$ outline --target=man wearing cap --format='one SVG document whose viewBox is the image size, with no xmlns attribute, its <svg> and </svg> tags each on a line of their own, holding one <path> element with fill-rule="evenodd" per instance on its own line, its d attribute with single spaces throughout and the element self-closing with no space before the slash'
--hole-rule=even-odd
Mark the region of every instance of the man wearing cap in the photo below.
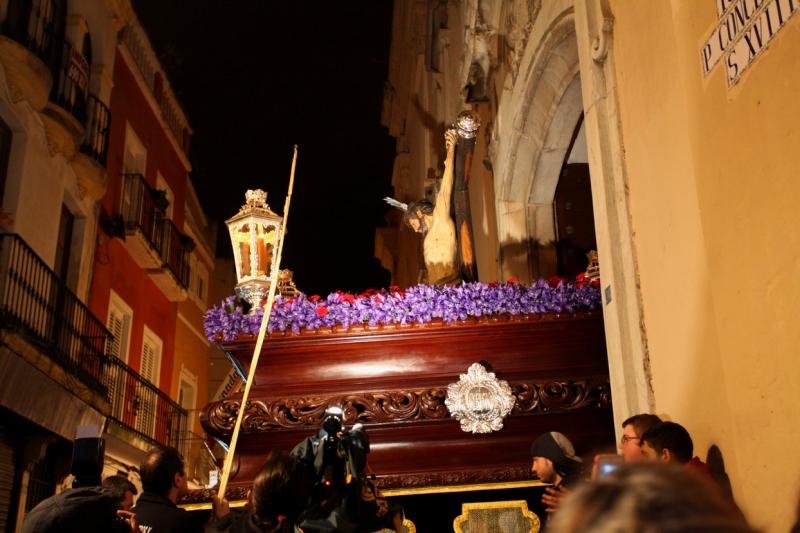
<svg viewBox="0 0 800 533">
<path fill-rule="evenodd" d="M 550 483 L 554 486 L 546 488 L 542 500 L 546 512 L 551 513 L 556 510 L 561 496 L 573 485 L 581 481 L 583 467 L 581 458 L 577 457 L 573 446 L 569 439 L 560 432 L 549 432 L 539 436 L 533 443 L 531 447 L 532 465 L 531 472 L 544 483 Z"/>
</svg>

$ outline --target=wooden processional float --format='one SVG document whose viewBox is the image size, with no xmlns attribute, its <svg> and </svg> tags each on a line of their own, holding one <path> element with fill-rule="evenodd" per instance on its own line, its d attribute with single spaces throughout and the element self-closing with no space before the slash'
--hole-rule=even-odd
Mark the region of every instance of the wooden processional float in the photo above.
<svg viewBox="0 0 800 533">
<path fill-rule="evenodd" d="M 215 492 L 232 502 L 244 500 L 268 453 L 274 449 L 287 451 L 320 429 L 325 409 L 334 404 L 343 408 L 347 427 L 357 422 L 364 424 L 370 440 L 369 467 L 379 488 L 390 491 L 531 481 L 529 446 L 543 432 L 560 431 L 570 438 L 579 454 L 588 459 L 595 451 L 614 449 L 614 433 L 605 338 L 601 310 L 472 318 L 447 324 L 436 318 L 432 323 L 370 326 L 359 324 L 345 330 L 333 327 L 310 331 L 265 333 L 277 285 L 274 281 L 264 293 L 265 311 L 259 334 L 219 343 L 231 361 L 247 375 L 243 391 L 204 406 L 200 418 L 207 435 L 223 443 L 229 449 L 217 489 L 195 491 L 182 501 L 187 504 L 207 503 Z M 278 273 L 292 190 L 297 152 L 296 147 L 282 227 L 276 236 L 271 272 Z"/>
</svg>

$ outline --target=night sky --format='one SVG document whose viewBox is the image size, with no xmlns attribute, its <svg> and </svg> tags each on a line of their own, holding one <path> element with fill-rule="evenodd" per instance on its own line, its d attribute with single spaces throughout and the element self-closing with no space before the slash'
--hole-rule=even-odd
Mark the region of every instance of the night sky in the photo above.
<svg viewBox="0 0 800 533">
<path fill-rule="evenodd" d="M 241 0 L 134 0 L 134 5 L 194 130 L 191 152 L 192 179 L 207 215 L 220 222 L 236 213 L 248 188 L 267 189 L 270 208 L 282 214 L 287 189 L 293 145 L 298 144 L 299 156 L 281 267 L 293 269 L 297 286 L 306 293 L 325 295 L 334 290 L 360 291 L 389 285 L 389 274 L 373 256 L 374 234 L 387 209 L 382 198 L 390 194 L 394 141 L 380 124 L 383 85 L 387 75 L 392 9 L 391 0 L 370 0 L 341 2 Z M 222 228 L 217 254 L 230 256 L 230 243 Z"/>
</svg>

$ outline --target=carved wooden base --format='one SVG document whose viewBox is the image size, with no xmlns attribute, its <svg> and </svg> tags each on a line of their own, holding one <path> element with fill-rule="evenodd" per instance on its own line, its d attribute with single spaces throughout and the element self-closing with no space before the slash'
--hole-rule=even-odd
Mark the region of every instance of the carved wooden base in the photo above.
<svg viewBox="0 0 800 533">
<path fill-rule="evenodd" d="M 556 430 L 567 434 L 580 454 L 590 457 L 594 452 L 615 449 L 603 326 L 598 314 L 574 316 L 521 318 L 419 328 L 272 337 L 265 343 L 244 418 L 229 490 L 242 491 L 249 487 L 270 449 L 289 450 L 320 428 L 324 409 L 333 403 L 344 407 L 347 425 L 363 422 L 370 440 L 369 464 L 379 487 L 384 489 L 530 480 L 530 444 L 540 433 Z M 508 381 L 516 402 L 500 431 L 484 434 L 465 433 L 444 405 L 448 384 L 456 382 L 472 363 L 484 361 L 499 379 Z M 206 405 L 200 417 L 208 434 L 220 440 L 229 440 L 242 396 Z M 246 369 L 254 344 L 237 342 L 224 346 Z"/>
<path fill-rule="evenodd" d="M 444 403 L 447 391 L 442 387 L 433 389 L 388 391 L 374 393 L 249 400 L 242 421 L 242 433 L 261 433 L 280 428 L 303 429 L 311 434 L 321 426 L 325 410 L 330 405 L 341 406 L 345 414 L 345 424 L 350 425 L 357 423 L 381 423 L 443 419 L 451 417 Z M 603 409 L 610 407 L 610 384 L 606 378 L 590 380 L 511 384 L 516 403 L 510 416 L 562 412 L 594 408 Z M 208 404 L 201 414 L 204 428 L 208 434 L 227 441 L 232 433 L 241 402 L 237 400 L 225 400 Z"/>
</svg>

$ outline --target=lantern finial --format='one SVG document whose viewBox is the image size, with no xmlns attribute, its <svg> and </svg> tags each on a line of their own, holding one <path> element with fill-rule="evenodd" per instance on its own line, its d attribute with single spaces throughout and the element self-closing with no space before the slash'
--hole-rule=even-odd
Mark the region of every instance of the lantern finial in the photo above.
<svg viewBox="0 0 800 533">
<path fill-rule="evenodd" d="M 260 189 L 254 190 L 247 190 L 245 194 L 246 202 L 247 206 L 255 207 L 259 207 L 269 209 L 267 202 L 267 192 Z"/>
</svg>

